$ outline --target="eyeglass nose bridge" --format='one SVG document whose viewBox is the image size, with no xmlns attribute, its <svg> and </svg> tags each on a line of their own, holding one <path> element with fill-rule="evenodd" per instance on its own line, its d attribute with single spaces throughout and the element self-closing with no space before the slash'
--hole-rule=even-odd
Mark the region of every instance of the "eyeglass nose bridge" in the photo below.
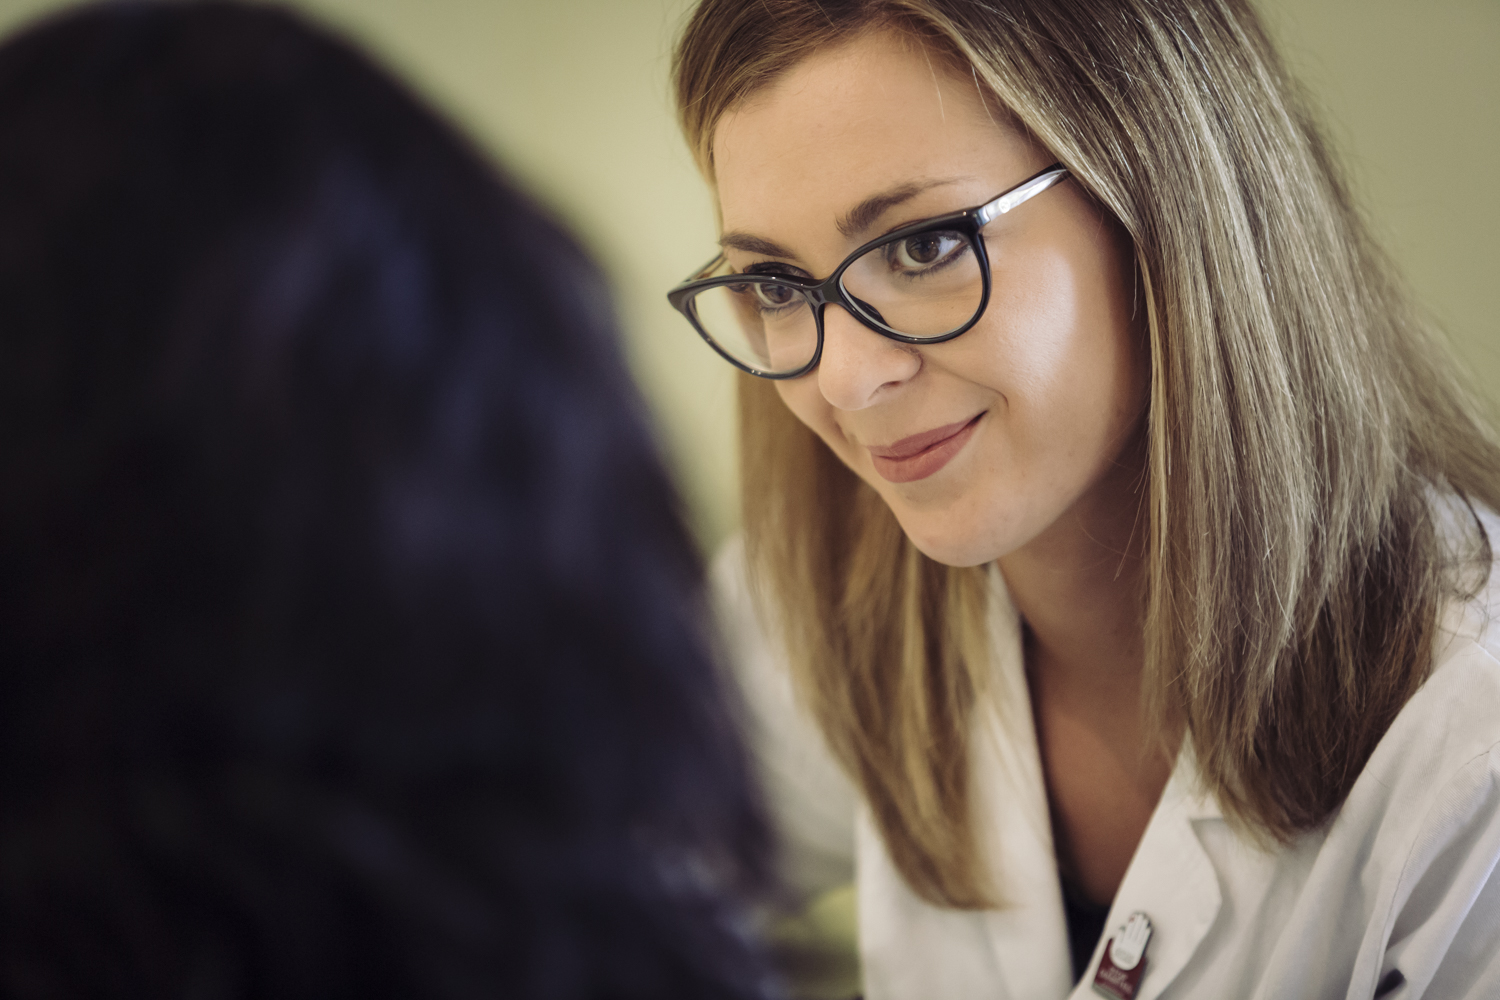
<svg viewBox="0 0 1500 1000">
<path fill-rule="evenodd" d="M 886 326 L 884 318 L 875 306 L 855 297 L 844 288 L 841 281 L 845 268 L 841 267 L 827 279 L 817 285 L 804 287 L 804 292 L 811 301 L 815 322 L 817 341 L 816 357 L 821 357 L 824 335 L 824 313 L 827 305 L 838 305 L 863 325 L 884 337 L 899 341 L 906 339 Z"/>
<path fill-rule="evenodd" d="M 814 370 L 820 365 L 825 343 L 825 310 L 830 305 L 836 305 L 842 308 L 861 324 L 886 338 L 899 341 L 903 339 L 872 321 L 865 313 L 866 308 L 877 317 L 881 315 L 875 307 L 856 298 L 843 289 L 840 281 L 844 268 L 840 269 L 818 285 L 802 286 L 802 291 L 810 303 L 815 325 L 815 348 L 811 360 L 799 370 L 782 377 L 796 377 Z"/>
</svg>

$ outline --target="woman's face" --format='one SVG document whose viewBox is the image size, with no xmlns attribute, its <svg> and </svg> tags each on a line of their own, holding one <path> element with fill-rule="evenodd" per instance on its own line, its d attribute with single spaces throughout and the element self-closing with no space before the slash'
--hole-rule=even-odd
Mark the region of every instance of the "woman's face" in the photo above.
<svg viewBox="0 0 1500 1000">
<path fill-rule="evenodd" d="M 835 305 L 827 307 L 822 362 L 806 376 L 776 383 L 784 403 L 884 499 L 916 547 L 939 562 L 962 567 L 1001 558 L 1060 526 L 1081 527 L 1123 503 L 1119 457 L 1136 441 L 1143 424 L 1148 378 L 1142 324 L 1133 315 L 1134 274 L 1128 237 L 1069 180 L 1037 196 L 983 230 L 994 276 L 991 301 L 978 324 L 952 342 L 916 347 L 881 337 Z M 719 122 L 712 147 L 727 257 L 738 271 L 768 259 L 823 279 L 857 246 L 900 225 L 983 203 L 1049 165 L 1053 158 L 987 110 L 973 78 L 955 75 L 915 45 L 894 34 L 872 33 L 801 62 Z M 758 253 L 773 245 L 787 255 Z"/>
</svg>

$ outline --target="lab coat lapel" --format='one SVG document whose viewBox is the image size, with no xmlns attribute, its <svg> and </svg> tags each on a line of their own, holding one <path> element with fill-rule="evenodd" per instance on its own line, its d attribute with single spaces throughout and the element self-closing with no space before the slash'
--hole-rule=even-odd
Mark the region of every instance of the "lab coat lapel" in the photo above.
<svg viewBox="0 0 1500 1000">
<path fill-rule="evenodd" d="M 984 919 L 1006 995 L 1017 1000 L 1066 996 L 1070 981 L 1069 953 L 1044 781 L 1024 669 L 1019 618 L 1007 595 L 1002 578 L 997 570 L 991 574 L 996 599 L 991 614 L 991 643 L 997 659 L 991 695 L 978 714 L 973 752 L 976 807 L 989 819 L 978 827 L 990 832 L 984 848 L 1002 900 L 1001 908 L 984 912 Z"/>
<path fill-rule="evenodd" d="M 1190 748 L 1184 748 L 1111 907 L 1106 929 L 1086 973 L 1071 997 L 1076 1000 L 1095 997 L 1090 988 L 1106 943 L 1134 912 L 1145 912 L 1153 924 L 1153 933 L 1146 953 L 1148 964 L 1135 1000 L 1153 1000 L 1162 994 L 1187 964 L 1215 921 L 1223 900 L 1218 877 L 1195 829 L 1198 823 L 1223 819 L 1212 797 L 1200 794 L 1197 768 Z"/>
</svg>

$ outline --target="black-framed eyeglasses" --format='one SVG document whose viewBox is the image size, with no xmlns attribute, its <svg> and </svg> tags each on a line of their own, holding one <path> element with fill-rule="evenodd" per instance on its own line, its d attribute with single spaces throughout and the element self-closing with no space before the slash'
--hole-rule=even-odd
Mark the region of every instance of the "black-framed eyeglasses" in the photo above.
<svg viewBox="0 0 1500 1000">
<path fill-rule="evenodd" d="M 1068 177 L 1067 169 L 1056 163 L 981 205 L 906 225 L 857 248 L 825 280 L 771 271 L 734 272 L 722 253 L 668 294 L 668 299 L 720 355 L 749 374 L 772 379 L 795 378 L 813 369 L 820 361 L 824 336 L 823 310 L 830 303 L 839 305 L 876 333 L 906 344 L 934 344 L 953 339 L 971 328 L 984 313 L 991 293 L 990 263 L 981 230 L 996 217 L 1008 212 Z"/>
</svg>

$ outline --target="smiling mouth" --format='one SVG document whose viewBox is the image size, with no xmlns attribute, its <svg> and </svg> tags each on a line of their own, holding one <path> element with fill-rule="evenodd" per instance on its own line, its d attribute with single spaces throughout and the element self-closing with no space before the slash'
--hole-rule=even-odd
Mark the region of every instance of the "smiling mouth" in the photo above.
<svg viewBox="0 0 1500 1000">
<path fill-rule="evenodd" d="M 875 470 L 882 478 L 895 483 L 913 482 L 933 475 L 947 464 L 967 443 L 987 411 L 983 411 L 969 420 L 943 426 L 905 438 L 886 446 L 867 446 Z"/>
</svg>

